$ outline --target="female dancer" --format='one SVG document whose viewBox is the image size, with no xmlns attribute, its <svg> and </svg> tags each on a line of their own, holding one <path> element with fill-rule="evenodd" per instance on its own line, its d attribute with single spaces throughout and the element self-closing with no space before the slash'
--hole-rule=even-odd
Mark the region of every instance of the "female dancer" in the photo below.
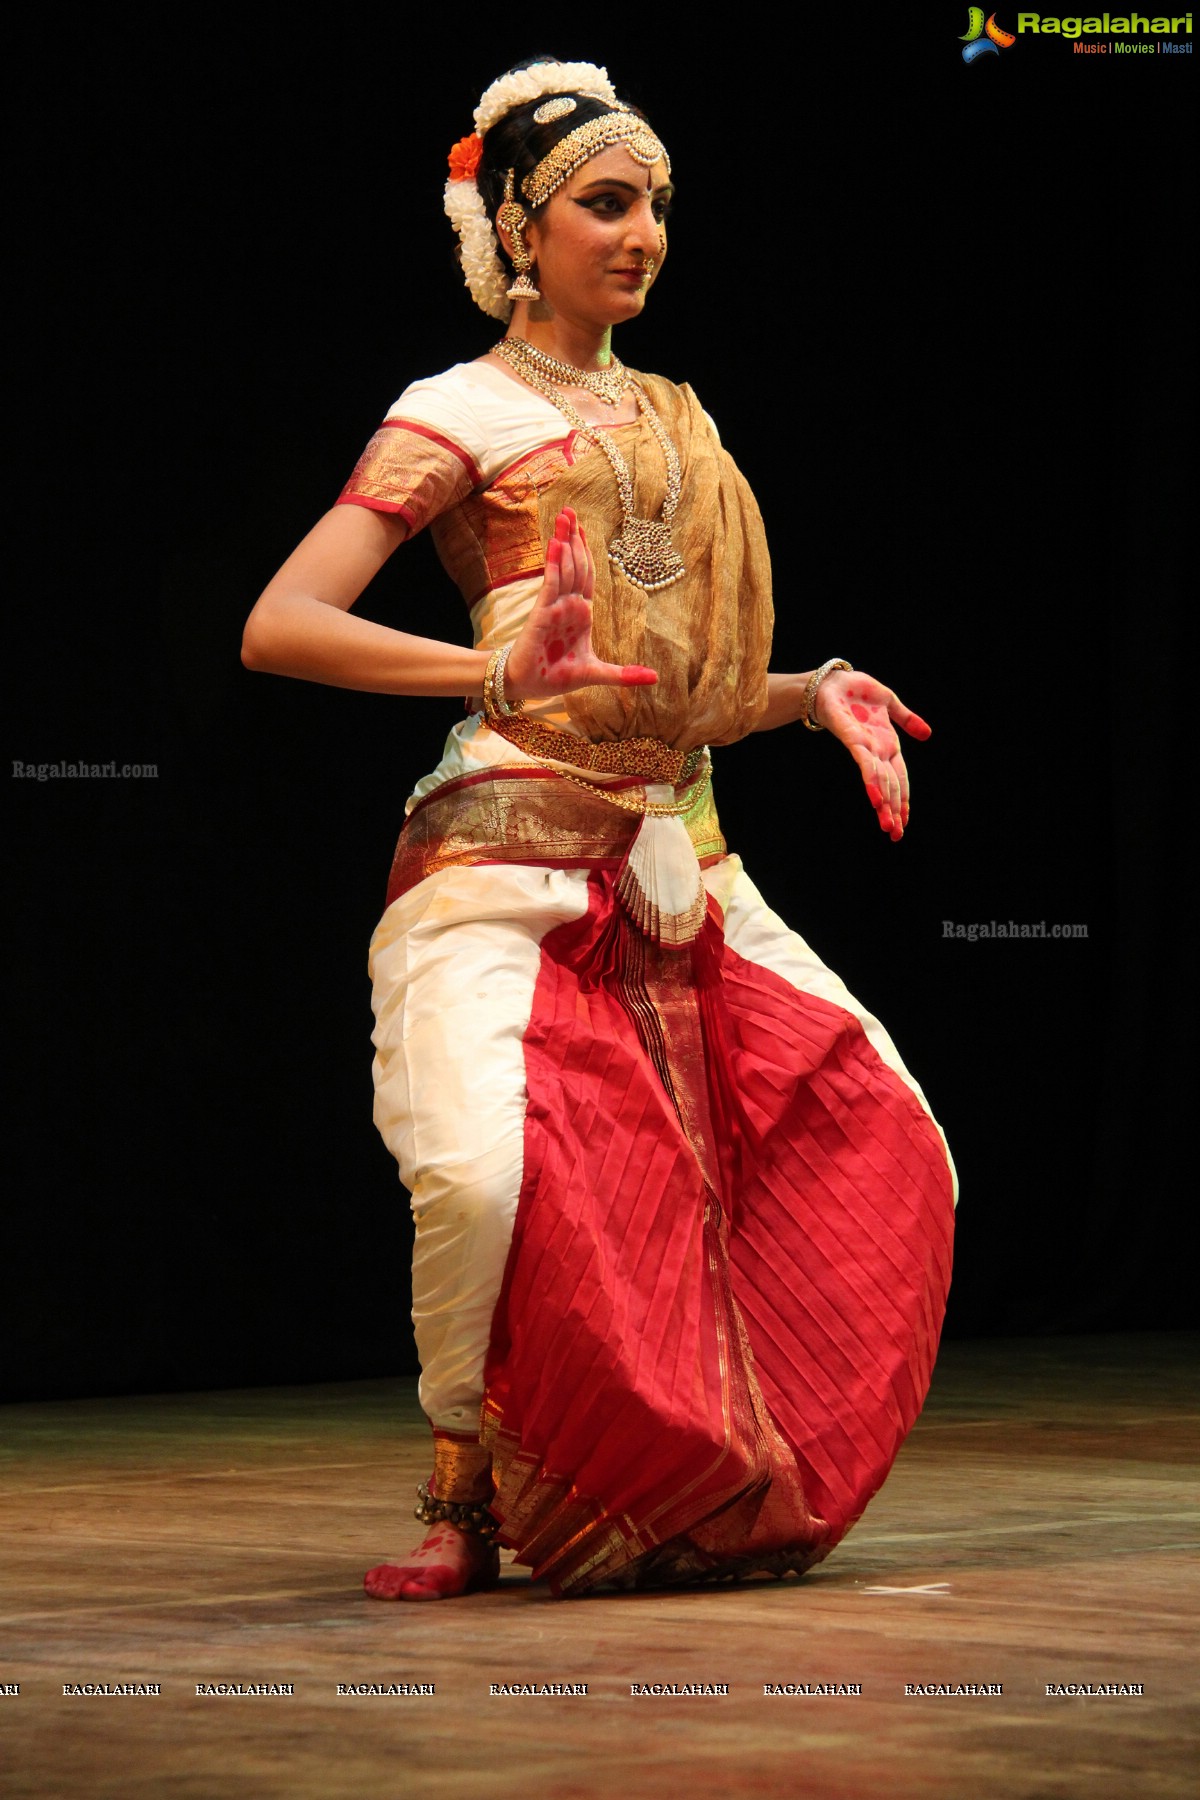
<svg viewBox="0 0 1200 1800">
<path fill-rule="evenodd" d="M 491 85 L 452 160 L 447 196 L 472 297 L 509 329 L 489 354 L 406 389 L 363 455 L 344 492 L 267 587 L 246 624 L 247 666 L 382 693 L 483 697 L 409 801 L 384 915 L 371 942 L 377 1124 L 397 1159 L 415 1211 L 414 1316 L 435 1464 L 417 1511 L 430 1530 L 416 1551 L 369 1571 L 369 1594 L 417 1601 L 463 1594 L 496 1581 L 498 1541 L 560 1592 L 806 1569 L 838 1542 L 883 1479 L 928 1389 L 949 1278 L 954 1173 L 940 1132 L 888 1035 L 761 899 L 719 833 L 708 746 L 793 723 L 834 732 L 855 759 L 881 828 L 898 842 L 909 820 L 909 786 L 895 726 L 922 740 L 930 729 L 880 683 L 836 659 L 800 674 L 769 674 L 770 571 L 755 501 L 690 390 L 626 369 L 612 351 L 612 329 L 640 313 L 664 263 L 672 179 L 666 149 L 594 65 L 536 62 Z M 351 616 L 354 602 L 399 543 L 426 524 L 471 613 L 473 648 L 423 639 Z"/>
</svg>

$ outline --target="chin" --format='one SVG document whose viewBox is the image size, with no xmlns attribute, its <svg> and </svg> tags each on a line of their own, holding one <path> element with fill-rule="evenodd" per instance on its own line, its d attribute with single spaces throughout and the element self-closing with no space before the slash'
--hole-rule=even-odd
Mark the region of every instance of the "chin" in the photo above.
<svg viewBox="0 0 1200 1800">
<path fill-rule="evenodd" d="M 614 310 L 615 315 L 613 320 L 614 324 L 638 316 L 644 310 L 647 294 L 645 289 L 633 291 L 623 297 L 623 303 L 619 311 Z"/>
</svg>

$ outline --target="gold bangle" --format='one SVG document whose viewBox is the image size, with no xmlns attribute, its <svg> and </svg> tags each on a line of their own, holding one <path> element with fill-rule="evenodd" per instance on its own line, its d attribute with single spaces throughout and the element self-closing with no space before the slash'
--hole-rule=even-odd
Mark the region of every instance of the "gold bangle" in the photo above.
<svg viewBox="0 0 1200 1800">
<path fill-rule="evenodd" d="M 807 684 L 802 704 L 801 718 L 805 726 L 812 731 L 821 731 L 826 728 L 813 717 L 813 707 L 820 683 L 832 672 L 838 669 L 852 672 L 853 665 L 842 659 L 835 658 L 827 661 L 814 671 Z"/>
<path fill-rule="evenodd" d="M 500 717 L 511 717 L 524 711 L 524 700 L 506 701 L 504 691 L 504 668 L 514 645 L 510 643 L 492 653 L 486 666 L 483 681 L 484 715 L 490 720 Z"/>
<path fill-rule="evenodd" d="M 498 651 L 495 667 L 493 688 L 498 712 L 503 716 L 509 716 L 521 713 L 524 709 L 524 701 L 520 699 L 509 702 L 505 698 L 504 675 L 508 659 L 514 646 L 511 642 Z"/>
</svg>

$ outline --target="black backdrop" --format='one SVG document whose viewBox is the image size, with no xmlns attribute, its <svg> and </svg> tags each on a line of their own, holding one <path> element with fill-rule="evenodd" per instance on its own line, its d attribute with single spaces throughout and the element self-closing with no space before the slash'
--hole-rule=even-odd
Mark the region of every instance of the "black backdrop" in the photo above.
<svg viewBox="0 0 1200 1800">
<path fill-rule="evenodd" d="M 134 13 L 42 36 L 24 60 L 22 180 L 29 324 L 13 336 L 28 395 L 10 568 L 13 760 L 156 763 L 151 781 L 11 780 L 14 1173 L 8 1205 L 5 1388 L 16 1398 L 356 1377 L 409 1368 L 406 1201 L 372 1125 L 366 952 L 407 790 L 436 759 L 454 708 L 311 687 L 244 672 L 237 654 L 243 616 L 274 568 L 335 495 L 383 410 L 410 379 L 483 351 L 495 333 L 461 289 L 439 200 L 446 149 L 470 128 L 474 98 L 504 65 L 536 51 L 603 60 L 670 146 L 679 187 L 669 266 L 646 315 L 619 346 L 628 362 L 694 383 L 759 495 L 775 554 L 779 668 L 845 655 L 886 679 L 935 726 L 913 753 L 914 826 L 900 847 L 878 834 L 843 751 L 799 731 L 758 736 L 718 756 L 724 830 L 769 898 L 888 1023 L 952 1137 L 964 1188 L 949 1330 L 957 1335 L 1175 1326 L 1188 1322 L 1170 1136 L 1185 1106 L 1175 994 L 1192 912 L 1181 869 L 1190 795 L 1179 643 L 1193 329 L 1188 304 L 1191 58 L 1083 56 L 1044 38 L 964 66 L 957 41 L 966 8 L 941 5 L 902 23 L 738 9 L 739 28 L 716 40 L 685 14 L 615 14 L 580 29 L 374 16 L 259 8 L 252 26 Z M 369 615 L 433 634 L 462 635 L 464 614 L 424 540 L 404 549 L 362 602 Z M 1085 923 L 1086 940 L 965 942 L 943 936 L 943 921 Z"/>
</svg>

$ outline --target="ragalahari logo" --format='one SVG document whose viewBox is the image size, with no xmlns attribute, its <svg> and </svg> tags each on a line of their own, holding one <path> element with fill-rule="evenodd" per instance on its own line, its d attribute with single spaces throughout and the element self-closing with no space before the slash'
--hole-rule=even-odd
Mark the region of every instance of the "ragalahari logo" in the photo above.
<svg viewBox="0 0 1200 1800">
<path fill-rule="evenodd" d="M 983 54 L 998 54 L 1000 49 L 1011 47 L 1015 42 L 1015 36 L 997 27 L 994 13 L 986 18 L 982 7 L 971 5 L 968 9 L 969 29 L 960 40 L 964 46 L 962 51 L 963 61 L 969 64 Z"/>
</svg>

